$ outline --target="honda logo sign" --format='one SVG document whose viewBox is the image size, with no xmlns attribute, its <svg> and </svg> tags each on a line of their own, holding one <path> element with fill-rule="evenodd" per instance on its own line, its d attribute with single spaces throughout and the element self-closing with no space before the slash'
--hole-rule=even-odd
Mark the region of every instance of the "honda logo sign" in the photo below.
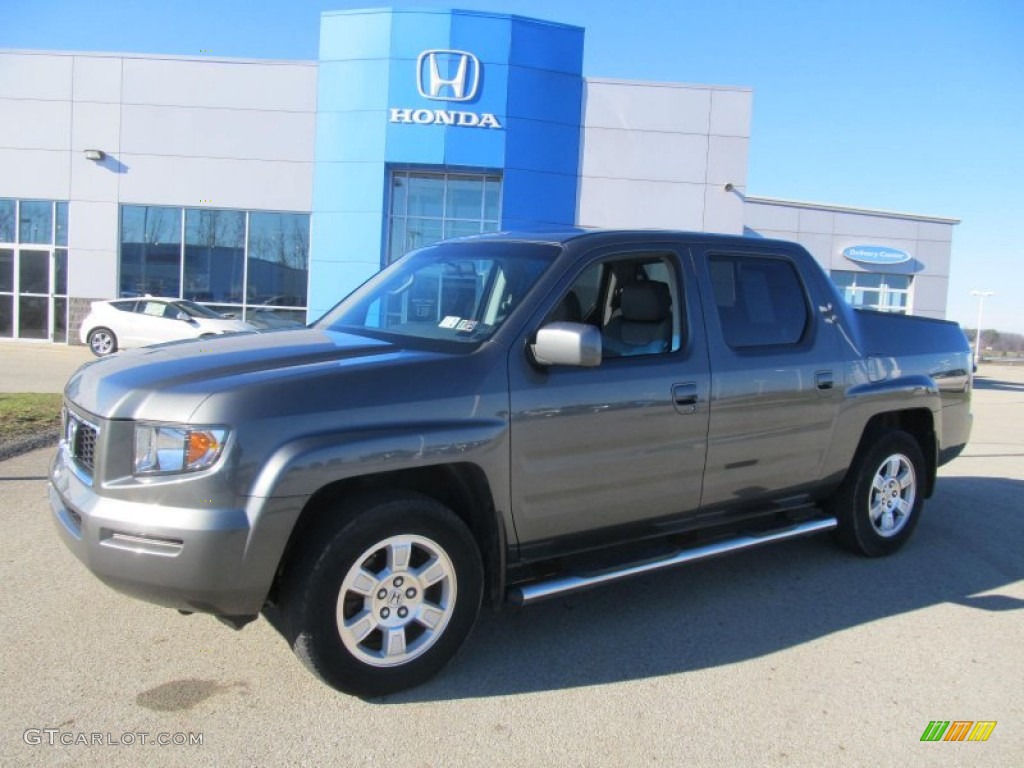
<svg viewBox="0 0 1024 768">
<path fill-rule="evenodd" d="M 428 49 L 419 54 L 416 63 L 416 81 L 419 95 L 427 100 L 455 103 L 471 102 L 479 95 L 482 77 L 482 65 L 476 55 L 465 51 L 446 49 Z M 390 107 L 389 112 L 389 122 L 402 124 L 433 125 L 501 129 L 502 125 L 494 113 L 480 113 L 476 111 L 409 107 Z"/>
<path fill-rule="evenodd" d="M 427 99 L 444 101 L 461 102 L 471 101 L 476 97 L 480 82 L 481 67 L 478 58 L 473 54 L 463 51 L 438 49 L 423 51 L 417 59 L 418 87 L 420 95 Z"/>
</svg>

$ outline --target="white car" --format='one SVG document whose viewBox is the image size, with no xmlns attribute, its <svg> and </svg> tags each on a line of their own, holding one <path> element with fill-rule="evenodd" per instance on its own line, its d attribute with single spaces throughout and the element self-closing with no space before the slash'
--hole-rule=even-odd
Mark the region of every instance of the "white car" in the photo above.
<svg viewBox="0 0 1024 768">
<path fill-rule="evenodd" d="M 108 356 L 119 349 L 144 346 L 169 341 L 197 338 L 226 333 L 257 330 L 252 325 L 240 320 L 228 318 L 190 300 L 148 297 L 93 302 L 80 330 L 80 339 L 98 357 Z"/>
</svg>

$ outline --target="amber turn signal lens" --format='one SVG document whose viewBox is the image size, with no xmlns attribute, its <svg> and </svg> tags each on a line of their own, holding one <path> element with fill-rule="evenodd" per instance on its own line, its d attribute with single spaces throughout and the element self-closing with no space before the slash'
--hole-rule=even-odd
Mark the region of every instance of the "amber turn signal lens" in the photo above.
<svg viewBox="0 0 1024 768">
<path fill-rule="evenodd" d="M 216 453 L 220 450 L 215 436 L 208 432 L 190 432 L 188 436 L 186 466 L 192 466 L 199 462 L 210 453 Z"/>
</svg>

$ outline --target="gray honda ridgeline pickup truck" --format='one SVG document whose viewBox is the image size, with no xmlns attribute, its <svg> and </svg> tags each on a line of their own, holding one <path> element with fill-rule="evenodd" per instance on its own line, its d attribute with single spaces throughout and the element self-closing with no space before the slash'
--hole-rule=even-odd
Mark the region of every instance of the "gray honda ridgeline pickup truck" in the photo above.
<svg viewBox="0 0 1024 768">
<path fill-rule="evenodd" d="M 467 639 L 483 602 L 525 604 L 632 575 L 829 529 L 842 546 L 867 556 L 888 555 L 907 542 L 935 485 L 937 467 L 959 455 L 970 435 L 972 364 L 966 337 L 954 323 L 851 309 L 805 249 L 787 242 L 705 234 L 571 230 L 557 233 L 483 236 L 429 246 L 391 264 L 308 328 L 233 335 L 129 351 L 83 365 L 65 387 L 64 434 L 50 471 L 49 498 L 62 539 L 89 570 L 116 590 L 185 612 L 208 612 L 239 628 L 266 609 L 310 670 L 341 691 L 373 697 L 418 685 L 439 671 Z"/>
</svg>

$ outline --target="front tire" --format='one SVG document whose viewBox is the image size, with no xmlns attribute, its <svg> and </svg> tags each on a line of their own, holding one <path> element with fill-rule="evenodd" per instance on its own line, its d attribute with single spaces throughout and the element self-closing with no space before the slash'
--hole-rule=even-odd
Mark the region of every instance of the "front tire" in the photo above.
<svg viewBox="0 0 1024 768">
<path fill-rule="evenodd" d="M 294 564 L 289 565 L 283 607 L 294 652 L 317 676 L 336 689 L 364 697 L 382 696 L 422 684 L 436 674 L 460 650 L 479 613 L 483 589 L 483 571 L 479 551 L 468 528 L 452 511 L 432 499 L 415 493 L 371 495 L 353 503 L 341 521 L 309 538 Z"/>
<path fill-rule="evenodd" d="M 910 434 L 899 430 L 882 434 L 869 448 L 860 451 L 847 477 L 827 506 L 837 519 L 836 540 L 845 548 L 862 555 L 873 557 L 888 555 L 900 549 L 911 536 L 919 520 L 924 495 L 925 461 L 919 445 Z"/>
<path fill-rule="evenodd" d="M 103 327 L 98 327 L 89 332 L 87 339 L 88 345 L 93 354 L 98 357 L 103 357 L 112 354 L 117 351 L 118 347 L 116 335 L 110 329 Z"/>
</svg>

